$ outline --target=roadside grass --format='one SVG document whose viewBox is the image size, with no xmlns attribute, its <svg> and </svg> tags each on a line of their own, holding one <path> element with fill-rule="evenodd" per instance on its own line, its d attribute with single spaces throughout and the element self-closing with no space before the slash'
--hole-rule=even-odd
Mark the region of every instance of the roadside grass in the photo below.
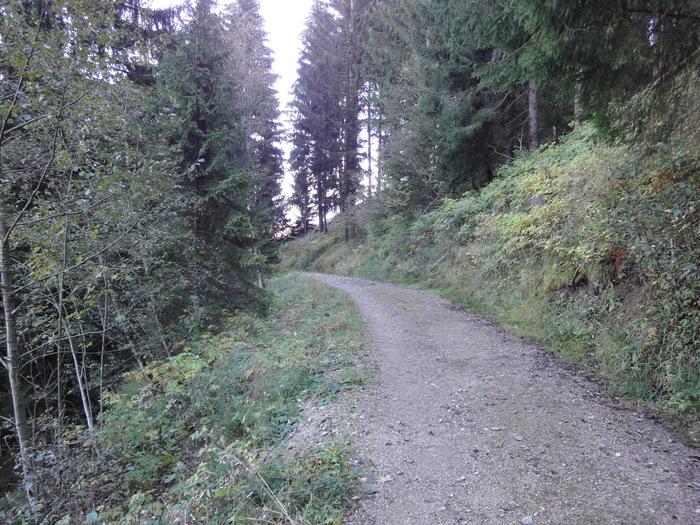
<svg viewBox="0 0 700 525">
<path fill-rule="evenodd" d="M 230 319 L 226 332 L 189 342 L 180 354 L 130 373 L 121 389 L 108 395 L 109 409 L 101 418 L 99 431 L 73 431 L 41 455 L 38 483 L 44 496 L 32 507 L 18 499 L 1 517 L 8 523 L 92 523 L 161 525 L 192 522 L 212 524 L 256 522 L 299 524 L 339 524 L 351 505 L 360 474 L 350 461 L 351 453 L 346 442 L 337 439 L 308 450 L 288 450 L 287 441 L 300 416 L 302 402 L 326 404 L 364 380 L 352 364 L 363 341 L 363 325 L 352 301 L 344 294 L 313 279 L 293 273 L 272 278 L 269 289 L 276 295 L 270 315 L 264 319 L 243 315 Z"/>
<path fill-rule="evenodd" d="M 333 229 L 319 242 L 316 236 L 303 241 L 319 247 L 310 258 L 302 255 L 304 244 L 292 244 L 283 255 L 284 267 L 386 279 L 435 291 L 457 304 L 498 321 L 504 328 L 539 341 L 561 358 L 576 365 L 606 386 L 612 395 L 623 396 L 650 407 L 687 432 L 691 442 L 700 445 L 700 277 L 697 260 L 700 255 L 700 159 L 700 152 L 687 141 L 674 146 L 661 144 L 643 151 L 597 142 L 594 130 L 586 126 L 562 140 L 501 169 L 496 179 L 480 192 L 470 192 L 457 199 L 446 199 L 437 208 L 418 216 L 397 216 L 386 210 L 369 216 L 365 237 L 342 243 L 342 231 Z M 295 253 L 294 259 L 286 259 L 286 253 Z"/>
</svg>

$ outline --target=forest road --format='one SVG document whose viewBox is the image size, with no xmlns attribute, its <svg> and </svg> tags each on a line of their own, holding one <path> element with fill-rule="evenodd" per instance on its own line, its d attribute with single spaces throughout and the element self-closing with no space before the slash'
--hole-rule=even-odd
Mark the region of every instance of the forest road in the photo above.
<svg viewBox="0 0 700 525">
<path fill-rule="evenodd" d="M 700 524 L 700 451 L 684 445 L 676 432 L 600 393 L 596 385 L 562 365 L 536 345 L 508 333 L 483 318 L 466 313 L 429 294 L 387 283 L 345 277 L 311 274 L 316 278 L 345 291 L 355 300 L 368 327 L 370 341 L 360 366 L 366 369 L 371 381 L 362 391 L 339 403 L 345 407 L 332 417 L 363 459 L 366 474 L 359 509 L 345 521 L 349 524 L 426 525 L 467 523 L 480 524 L 586 525 Z"/>
</svg>

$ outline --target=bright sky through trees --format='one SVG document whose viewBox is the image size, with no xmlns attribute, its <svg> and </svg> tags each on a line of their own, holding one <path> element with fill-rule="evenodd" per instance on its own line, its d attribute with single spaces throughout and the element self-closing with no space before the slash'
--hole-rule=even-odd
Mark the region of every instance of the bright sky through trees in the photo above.
<svg viewBox="0 0 700 525">
<path fill-rule="evenodd" d="M 301 46 L 300 35 L 304 30 L 306 21 L 314 0 L 258 0 L 260 5 L 260 13 L 265 20 L 265 27 L 268 34 L 268 45 L 273 53 L 274 59 L 273 70 L 279 77 L 275 86 L 277 90 L 280 103 L 280 109 L 283 113 L 282 119 L 286 128 L 287 120 L 284 114 L 288 104 L 291 100 L 291 88 L 297 77 L 297 64 Z M 151 6 L 157 8 L 183 3 L 176 0 L 153 0 Z M 290 190 L 285 177 L 285 184 L 283 184 L 283 192 L 287 195 Z M 229 3 L 223 0 L 218 3 L 220 7 Z"/>
<path fill-rule="evenodd" d="M 306 20 L 314 0 L 259 0 L 261 14 L 265 20 L 265 24 L 268 35 L 268 44 L 275 57 L 274 70 L 280 77 L 276 85 L 279 93 L 280 106 L 283 110 L 291 99 L 289 94 L 292 85 L 296 79 L 296 71 L 298 58 L 301 45 L 299 37 L 304 29 Z M 183 3 L 176 0 L 153 0 L 151 6 L 158 8 Z M 219 1 L 220 6 L 226 5 L 227 1 Z"/>
<path fill-rule="evenodd" d="M 275 73 L 279 75 L 276 86 L 280 103 L 280 108 L 283 112 L 282 119 L 286 129 L 288 125 L 288 120 L 284 114 L 288 104 L 292 99 L 291 92 L 293 83 L 297 80 L 297 67 L 301 44 L 300 35 L 304 30 L 306 21 L 314 0 L 260 0 L 260 13 L 265 20 L 265 25 L 268 35 L 268 44 L 272 51 L 274 58 L 273 69 Z M 284 196 L 291 196 L 291 176 L 287 173 L 284 178 L 282 189 Z M 286 144 L 282 149 L 287 150 Z"/>
<path fill-rule="evenodd" d="M 268 36 L 269 46 L 272 50 L 275 58 L 273 68 L 280 77 L 277 84 L 281 107 L 283 110 L 291 99 L 289 92 L 297 76 L 296 70 L 301 44 L 299 37 L 304 29 L 306 20 L 314 0 L 260 0 L 260 12 L 264 19 Z"/>
</svg>

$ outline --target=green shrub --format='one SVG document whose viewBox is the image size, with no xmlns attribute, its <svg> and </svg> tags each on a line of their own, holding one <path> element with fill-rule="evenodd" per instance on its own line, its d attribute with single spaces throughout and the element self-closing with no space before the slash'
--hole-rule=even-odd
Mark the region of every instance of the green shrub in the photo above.
<svg viewBox="0 0 700 525">
<path fill-rule="evenodd" d="M 162 524 L 193 520 L 205 523 L 258 520 L 269 522 L 338 523 L 349 505 L 359 477 L 349 462 L 349 453 L 340 442 L 290 455 L 285 443 L 300 415 L 299 403 L 310 398 L 325 404 L 342 390 L 362 380 L 353 368 L 353 356 L 362 342 L 360 318 L 348 296 L 313 279 L 290 275 L 274 279 L 270 285 L 277 298 L 268 319 L 244 316 L 229 320 L 229 331 L 190 342 L 181 353 L 131 373 L 118 391 L 107 394 L 108 409 L 101 418 L 98 430 L 69 432 L 36 457 L 38 497 L 32 507 L 17 494 L 12 508 L 0 511 L 7 523 L 77 523 Z"/>
</svg>

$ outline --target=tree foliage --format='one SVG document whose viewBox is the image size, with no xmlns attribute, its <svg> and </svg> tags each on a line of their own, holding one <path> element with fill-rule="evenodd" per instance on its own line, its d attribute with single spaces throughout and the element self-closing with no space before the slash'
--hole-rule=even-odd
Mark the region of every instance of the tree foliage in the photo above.
<svg viewBox="0 0 700 525">
<path fill-rule="evenodd" d="M 303 51 L 299 62 L 298 79 L 294 89 L 292 146 L 291 165 L 296 175 L 293 202 L 301 211 L 302 230 L 306 231 L 311 217 L 310 207 L 314 202 L 321 232 L 326 230 L 326 215 L 335 210 L 345 212 L 355 204 L 360 186 L 360 98 L 364 82 L 362 74 L 364 28 L 368 3 L 364 0 L 336 0 L 331 2 L 316 1 L 312 10 L 303 39 Z"/>
<path fill-rule="evenodd" d="M 555 141 L 582 117 L 594 120 L 601 130 L 618 136 L 625 134 L 645 135 L 649 141 L 663 140 L 686 116 L 682 105 L 667 106 L 663 101 L 687 89 L 698 64 L 699 15 L 696 3 L 683 0 L 667 1 L 602 2 L 594 5 L 572 2 L 496 2 L 489 0 L 426 2 L 418 0 L 393 0 L 374 4 L 368 26 L 366 72 L 377 84 L 384 131 L 381 165 L 389 185 L 386 195 L 396 211 L 416 214 L 440 202 L 442 198 L 459 195 L 466 190 L 481 187 L 491 179 L 498 166 L 517 157 L 520 150 L 536 148 L 540 142 Z"/>
<path fill-rule="evenodd" d="M 209 326 L 226 310 L 261 307 L 265 301 L 252 282 L 262 283 L 272 239 L 282 220 L 279 202 L 280 153 L 277 147 L 277 114 L 269 56 L 255 2 L 241 1 L 223 15 L 214 14 L 212 2 L 200 1 L 188 9 L 151 10 L 135 2 L 84 2 L 77 0 L 23 2 L 11 0 L 0 5 L 0 205 L 3 312 L 6 329 L 1 333 L 9 382 L 3 386 L 15 403 L 1 407 L 3 415 L 14 416 L 20 443 L 27 497 L 42 499 L 41 480 L 33 476 L 35 452 L 40 443 L 49 444 L 74 423 L 97 429 L 103 394 L 128 370 L 178 352 L 183 339 Z"/>
<path fill-rule="evenodd" d="M 700 42 L 700 4 L 689 0 L 542 1 L 538 0 L 387 0 L 373 3 L 367 14 L 362 76 L 371 86 L 379 138 L 382 190 L 375 202 L 365 205 L 367 242 L 346 247 L 339 243 L 341 226 L 332 229 L 330 237 L 302 242 L 288 252 L 298 265 L 312 269 L 422 281 L 499 312 L 504 305 L 521 326 L 542 324 L 539 337 L 560 342 L 564 356 L 574 340 L 581 349 L 575 357 L 634 398 L 653 401 L 667 412 L 698 425 L 698 404 L 698 162 Z"/>
</svg>

